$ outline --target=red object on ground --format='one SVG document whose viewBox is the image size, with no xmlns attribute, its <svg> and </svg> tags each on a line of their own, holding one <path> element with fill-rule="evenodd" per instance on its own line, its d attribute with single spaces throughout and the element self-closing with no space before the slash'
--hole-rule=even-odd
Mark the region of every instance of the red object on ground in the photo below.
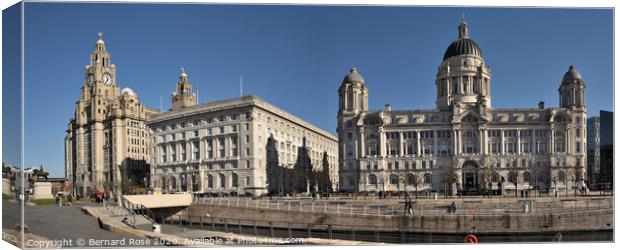
<svg viewBox="0 0 620 250">
<path fill-rule="evenodd" d="M 479 243 L 479 239 L 474 235 L 473 234 L 469 234 L 465 236 L 464 241 L 466 243 L 471 243 L 476 244 L 474 243 Z"/>
</svg>

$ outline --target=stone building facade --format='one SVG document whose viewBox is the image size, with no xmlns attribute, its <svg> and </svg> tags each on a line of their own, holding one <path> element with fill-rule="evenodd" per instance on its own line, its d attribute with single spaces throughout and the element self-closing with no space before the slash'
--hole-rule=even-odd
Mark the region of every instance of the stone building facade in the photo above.
<svg viewBox="0 0 620 250">
<path fill-rule="evenodd" d="M 513 189 L 546 189 L 569 190 L 584 183 L 586 164 L 586 108 L 584 100 L 585 85 L 579 72 L 571 65 L 561 81 L 559 88 L 559 107 L 545 108 L 542 102 L 536 108 L 492 108 L 491 103 L 491 69 L 486 65 L 480 47 L 469 37 L 468 24 L 463 20 L 458 28 L 458 38 L 446 50 L 436 76 L 436 108 L 426 110 L 392 110 L 389 104 L 382 110 L 368 110 L 369 90 L 362 76 L 354 69 L 345 77 L 338 91 L 340 100 L 338 113 L 339 161 L 340 188 L 347 192 L 410 191 L 420 190 L 472 193 L 487 191 Z"/>
<path fill-rule="evenodd" d="M 599 177 L 600 171 L 600 117 L 596 116 L 587 119 L 587 167 L 588 165 L 587 173 L 587 179 L 590 184 L 596 184 Z"/>
<path fill-rule="evenodd" d="M 148 116 L 157 112 L 141 103 L 136 93 L 129 88 L 121 89 L 117 81 L 116 67 L 111 61 L 111 55 L 107 50 L 101 32 L 95 45 L 95 49 L 90 56 L 90 63 L 86 66 L 80 97 L 76 104 L 74 115 L 68 122 L 65 139 L 65 172 L 74 193 L 83 196 L 91 194 L 99 190 L 104 190 L 115 194 L 132 192 L 134 188 L 146 188 L 148 183 L 148 165 L 146 161 L 149 157 L 148 147 L 149 131 L 146 125 Z"/>
<path fill-rule="evenodd" d="M 196 104 L 187 73 L 183 70 L 172 98 L 172 107 L 170 111 L 151 116 L 148 125 L 151 136 L 150 140 L 151 184 L 155 191 L 170 192 L 186 192 L 210 194 L 229 194 L 234 193 L 258 196 L 268 193 L 294 193 L 318 190 L 335 190 L 337 186 L 337 137 L 268 103 L 260 98 L 252 95 L 200 104 Z"/>
</svg>

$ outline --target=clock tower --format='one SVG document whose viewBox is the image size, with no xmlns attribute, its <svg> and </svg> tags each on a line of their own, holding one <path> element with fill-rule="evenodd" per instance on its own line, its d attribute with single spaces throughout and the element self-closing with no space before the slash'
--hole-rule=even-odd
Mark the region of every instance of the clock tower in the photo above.
<svg viewBox="0 0 620 250">
<path fill-rule="evenodd" d="M 145 106 L 140 101 L 137 94 L 129 88 L 125 88 L 121 91 L 116 79 L 116 67 L 111 62 L 111 54 L 107 51 L 102 33 L 100 33 L 85 71 L 80 98 L 76 103 L 76 109 L 73 117 L 69 122 L 65 139 L 65 161 L 66 175 L 69 179 L 72 186 L 72 193 L 84 196 L 99 191 L 104 191 L 113 194 L 129 193 L 140 187 L 141 183 L 147 183 L 142 173 L 149 173 L 146 161 L 148 156 L 147 145 L 149 132 L 146 123 L 149 115 L 158 112 Z"/>
</svg>

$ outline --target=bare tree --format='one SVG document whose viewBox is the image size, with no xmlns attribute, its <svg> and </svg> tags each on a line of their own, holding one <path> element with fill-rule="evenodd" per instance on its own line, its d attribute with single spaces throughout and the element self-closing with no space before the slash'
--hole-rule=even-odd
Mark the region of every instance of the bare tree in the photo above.
<svg viewBox="0 0 620 250">
<path fill-rule="evenodd" d="M 574 189 L 575 195 L 576 197 L 576 183 L 577 179 L 576 172 L 574 167 L 568 167 L 567 170 L 567 179 L 572 182 L 572 186 L 570 186 Z M 566 185 L 566 195 L 568 198 L 568 189 L 569 185 Z"/>
<path fill-rule="evenodd" d="M 421 171 L 416 171 L 412 173 L 413 175 L 413 183 L 415 190 L 415 194 L 417 200 L 418 197 L 418 187 L 423 184 L 425 180 L 424 179 L 426 173 Z"/>
<path fill-rule="evenodd" d="M 448 187 L 452 187 L 453 184 L 457 182 L 458 178 L 457 170 L 454 166 L 450 165 L 447 165 L 442 168 L 442 176 L 444 184 L 444 196 L 447 197 L 447 191 Z"/>
<path fill-rule="evenodd" d="M 485 185 L 488 189 L 488 194 L 489 198 L 491 197 L 492 185 L 494 176 L 498 173 L 497 172 L 495 169 L 494 165 L 491 164 L 489 165 L 483 169 L 483 181 Z"/>
<path fill-rule="evenodd" d="M 519 169 L 515 167 L 514 167 L 510 169 L 509 170 L 509 182 L 513 183 L 515 187 L 515 197 L 517 197 L 518 189 L 519 171 Z"/>
<path fill-rule="evenodd" d="M 386 185 L 389 181 L 390 173 L 385 169 L 384 169 L 379 173 L 379 177 L 380 183 L 382 186 L 382 190 L 384 196 L 386 191 L 385 188 Z"/>
</svg>

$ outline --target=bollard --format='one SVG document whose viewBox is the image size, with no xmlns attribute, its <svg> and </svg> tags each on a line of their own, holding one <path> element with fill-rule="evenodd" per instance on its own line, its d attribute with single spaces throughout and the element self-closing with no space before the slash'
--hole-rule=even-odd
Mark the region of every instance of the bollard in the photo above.
<svg viewBox="0 0 620 250">
<path fill-rule="evenodd" d="M 228 227 L 227 219 L 224 219 L 225 232 L 228 233 L 229 232 Z"/>
<path fill-rule="evenodd" d="M 253 226 L 254 231 L 254 235 L 257 236 L 258 232 L 257 234 L 257 224 L 255 220 L 254 222 L 254 226 L 253 224 L 254 228 Z"/>
<path fill-rule="evenodd" d="M 215 231 L 214 217 L 212 217 L 211 220 L 212 231 Z"/>
<path fill-rule="evenodd" d="M 243 234 L 242 229 L 241 220 L 238 220 L 238 224 L 239 234 L 242 235 Z"/>
<path fill-rule="evenodd" d="M 200 226 L 202 230 L 204 230 L 203 219 L 202 218 L 204 217 L 200 216 L 199 215 Z"/>
<path fill-rule="evenodd" d="M 311 205 L 311 212 L 314 212 L 314 204 L 315 206 L 314 201 Z"/>
<path fill-rule="evenodd" d="M 273 223 L 271 222 L 269 222 L 270 230 L 270 235 L 273 239 L 275 236 L 274 232 Z"/>
<path fill-rule="evenodd" d="M 291 225 L 292 224 L 288 223 L 288 235 L 289 239 L 292 238 L 292 230 Z"/>
<path fill-rule="evenodd" d="M 312 237 L 312 233 L 311 226 L 313 225 L 308 225 L 307 232 L 307 238 L 311 238 Z"/>
<path fill-rule="evenodd" d="M 356 239 L 355 232 L 353 228 L 352 227 L 351 232 L 352 240 L 355 241 Z"/>
<path fill-rule="evenodd" d="M 375 234 L 376 242 L 380 242 L 380 240 L 378 228 L 375 228 Z"/>
</svg>

